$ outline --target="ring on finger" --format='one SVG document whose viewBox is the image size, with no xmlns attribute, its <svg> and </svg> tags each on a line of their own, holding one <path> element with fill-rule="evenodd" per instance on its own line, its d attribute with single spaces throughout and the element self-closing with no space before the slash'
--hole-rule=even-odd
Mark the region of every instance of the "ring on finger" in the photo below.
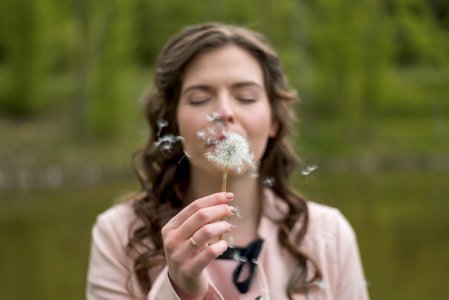
<svg viewBox="0 0 449 300">
<path fill-rule="evenodd" d="M 191 237 L 190 240 L 191 243 L 194 247 L 199 248 L 200 247 L 198 243 Z"/>
</svg>

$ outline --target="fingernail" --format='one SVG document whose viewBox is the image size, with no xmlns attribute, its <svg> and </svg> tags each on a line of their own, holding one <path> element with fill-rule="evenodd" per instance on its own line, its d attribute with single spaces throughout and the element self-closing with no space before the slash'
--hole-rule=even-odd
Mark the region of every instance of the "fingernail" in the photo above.
<svg viewBox="0 0 449 300">
<path fill-rule="evenodd" d="M 232 193 L 227 193 L 226 192 L 225 197 L 230 200 L 234 198 L 234 194 Z"/>
</svg>

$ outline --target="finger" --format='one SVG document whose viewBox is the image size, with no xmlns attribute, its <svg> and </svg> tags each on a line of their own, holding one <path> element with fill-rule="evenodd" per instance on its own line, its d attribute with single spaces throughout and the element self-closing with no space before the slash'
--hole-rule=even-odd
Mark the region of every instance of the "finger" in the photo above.
<svg viewBox="0 0 449 300">
<path fill-rule="evenodd" d="M 223 240 L 220 240 L 208 246 L 207 246 L 195 256 L 190 259 L 183 267 L 183 274 L 189 274 L 192 276 L 199 276 L 204 269 L 217 257 L 222 254 L 226 250 L 228 246 L 227 242 Z"/>
<path fill-rule="evenodd" d="M 189 238 L 186 238 L 184 243 L 180 244 L 178 243 L 177 247 L 174 247 L 172 253 L 171 251 L 171 256 L 173 260 L 181 262 L 185 262 L 186 258 L 189 258 L 196 255 L 200 252 L 212 242 L 216 241 L 218 237 L 233 230 L 233 225 L 225 221 L 221 221 L 219 222 L 211 223 L 204 226 L 199 230 L 195 234 Z"/>
<path fill-rule="evenodd" d="M 219 236 L 230 232 L 233 228 L 232 224 L 228 222 L 224 221 L 219 221 L 221 222 L 217 222 L 205 225 L 192 235 L 191 239 L 188 239 L 190 243 L 187 245 L 191 250 L 195 250 L 195 248 L 200 248 L 206 245 L 207 246 L 211 242 L 216 240 Z M 191 241 L 192 238 L 194 242 Z"/>
<path fill-rule="evenodd" d="M 200 209 L 188 218 L 177 230 L 177 236 L 181 239 L 186 239 L 192 236 L 195 232 L 199 230 L 208 224 L 217 222 L 226 218 L 231 217 L 235 213 L 236 209 L 233 207 L 226 204 L 204 208 Z"/>
<path fill-rule="evenodd" d="M 223 204 L 227 204 L 233 200 L 234 196 L 232 193 L 216 193 L 196 200 L 191 203 L 182 210 L 167 223 L 166 226 L 168 228 L 178 228 L 183 223 L 192 215 L 197 211 L 203 208 Z"/>
</svg>

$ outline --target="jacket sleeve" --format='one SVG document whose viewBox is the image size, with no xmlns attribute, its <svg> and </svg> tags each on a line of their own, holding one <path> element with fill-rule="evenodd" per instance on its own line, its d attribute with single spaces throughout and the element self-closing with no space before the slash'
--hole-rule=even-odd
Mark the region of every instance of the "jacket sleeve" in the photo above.
<svg viewBox="0 0 449 300">
<path fill-rule="evenodd" d="M 367 286 L 364 274 L 359 251 L 356 236 L 354 230 L 344 216 L 339 211 L 340 218 L 339 235 L 340 233 L 339 258 L 339 278 L 337 288 L 337 299 L 343 299 L 366 300 L 370 298 L 367 291 Z"/>
<path fill-rule="evenodd" d="M 86 296 L 88 300 L 104 300 L 108 299 L 113 300 L 132 299 L 130 288 L 130 272 L 124 247 L 121 242 L 119 233 L 113 225 L 112 211 L 100 215 L 93 227 L 92 232 L 92 236 L 90 258 L 88 267 Z M 142 295 L 138 295 L 139 300 Z"/>
<path fill-rule="evenodd" d="M 124 226 L 122 217 L 113 209 L 100 215 L 93 226 L 90 257 L 88 267 L 86 297 L 89 300 L 126 300 L 137 299 L 160 300 L 181 300 L 175 291 L 168 276 L 168 272 L 167 267 L 163 268 L 156 278 L 148 295 L 144 295 L 140 290 L 132 271 L 132 262 L 126 252 L 126 246 L 128 238 L 128 229 L 126 223 Z M 218 299 L 223 299 L 217 289 L 210 283 L 208 294 L 201 300 Z"/>
<path fill-rule="evenodd" d="M 158 277 L 154 283 L 149 295 L 148 299 L 153 300 L 181 300 L 181 298 L 177 295 L 171 282 L 168 275 L 168 270 L 166 266 Z M 209 282 L 209 289 L 207 293 L 203 298 L 197 300 L 225 300 L 215 286 Z"/>
</svg>

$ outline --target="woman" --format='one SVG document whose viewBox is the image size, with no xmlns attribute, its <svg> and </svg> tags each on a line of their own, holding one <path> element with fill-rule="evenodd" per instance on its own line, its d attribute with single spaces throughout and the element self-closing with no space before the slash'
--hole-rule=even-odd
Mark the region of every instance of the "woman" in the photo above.
<svg viewBox="0 0 449 300">
<path fill-rule="evenodd" d="M 99 215 L 94 227 L 86 296 L 90 299 L 348 299 L 368 299 L 367 293 L 355 235 L 350 225 L 338 210 L 305 200 L 289 186 L 288 181 L 297 164 L 297 158 L 287 138 L 292 128 L 293 118 L 291 106 L 297 96 L 288 89 L 278 57 L 262 35 L 240 27 L 211 23 L 187 28 L 168 41 L 157 60 L 154 92 L 146 99 L 146 114 L 153 134 L 140 154 L 140 167 L 137 173 L 142 185 L 141 193 Z M 238 166 L 220 164 L 217 153 L 225 143 L 230 143 L 232 135 L 240 141 L 232 148 L 250 149 Z M 229 192 L 221 192 L 224 182 Z"/>
</svg>

